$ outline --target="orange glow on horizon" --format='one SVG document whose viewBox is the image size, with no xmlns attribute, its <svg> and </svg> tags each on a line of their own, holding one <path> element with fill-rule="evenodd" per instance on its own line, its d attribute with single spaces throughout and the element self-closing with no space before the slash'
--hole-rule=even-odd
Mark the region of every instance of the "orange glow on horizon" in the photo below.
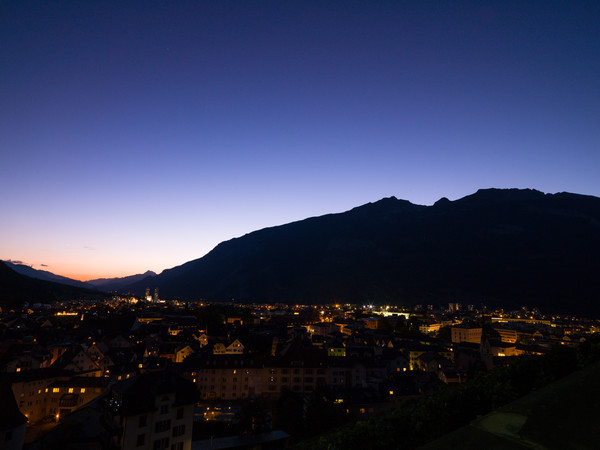
<svg viewBox="0 0 600 450">
<path fill-rule="evenodd" d="M 70 273 L 66 272 L 62 273 L 53 272 L 59 275 L 72 279 L 85 282 L 89 280 L 93 280 L 101 278 L 120 278 L 136 274 L 134 273 L 110 274 L 104 273 L 99 274 L 97 273 Z"/>
<path fill-rule="evenodd" d="M 80 263 L 76 263 L 59 261 L 48 261 L 47 265 L 36 264 L 30 265 L 35 269 L 48 271 L 54 274 L 75 280 L 84 282 L 102 278 L 120 278 L 143 273 L 150 269 L 145 268 L 141 269 L 138 267 L 119 267 L 109 262 L 106 264 L 88 264 L 84 261 Z"/>
<path fill-rule="evenodd" d="M 63 273 L 65 274 L 60 274 L 60 275 L 71 279 L 86 282 L 84 281 L 92 280 L 100 278 L 111 278 L 113 277 L 103 275 L 84 273 L 85 274 L 77 273 Z M 121 275 L 124 276 L 126 275 Z"/>
</svg>

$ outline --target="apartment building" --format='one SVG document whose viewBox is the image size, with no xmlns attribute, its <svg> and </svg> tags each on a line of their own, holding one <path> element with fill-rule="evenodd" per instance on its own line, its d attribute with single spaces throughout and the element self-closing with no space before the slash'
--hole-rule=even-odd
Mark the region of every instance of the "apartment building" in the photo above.
<svg viewBox="0 0 600 450">
<path fill-rule="evenodd" d="M 451 339 L 453 343 L 457 343 L 466 342 L 476 344 L 480 344 L 482 335 L 482 327 L 451 327 Z"/>
<path fill-rule="evenodd" d="M 124 450 L 150 449 L 155 450 L 191 450 L 194 406 L 198 398 L 195 387 L 186 380 L 168 371 L 145 372 L 134 378 L 122 381 L 112 386 L 107 396 L 107 402 L 116 429 L 120 430 L 119 434 L 114 436 L 113 444 Z"/>
<path fill-rule="evenodd" d="M 71 372 L 46 368 L 20 373 L 11 374 L 12 389 L 20 410 L 27 418 L 30 423 L 35 423 L 49 416 L 53 416 L 57 420 L 69 414 L 76 409 L 88 403 L 103 393 L 109 384 L 110 379 L 106 377 L 89 377 L 83 376 L 73 377 Z"/>
</svg>

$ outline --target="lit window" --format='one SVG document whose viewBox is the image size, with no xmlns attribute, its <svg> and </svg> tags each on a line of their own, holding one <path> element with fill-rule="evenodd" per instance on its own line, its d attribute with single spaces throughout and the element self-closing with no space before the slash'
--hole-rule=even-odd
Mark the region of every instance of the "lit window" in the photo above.
<svg viewBox="0 0 600 450">
<path fill-rule="evenodd" d="M 68 393 L 73 393 L 74 392 L 74 388 L 69 388 L 68 391 Z"/>
<path fill-rule="evenodd" d="M 60 388 L 58 388 L 54 387 L 52 392 L 55 393 L 56 393 L 60 392 Z"/>
<path fill-rule="evenodd" d="M 85 393 L 85 388 L 81 388 L 80 391 L 80 393 Z"/>
</svg>

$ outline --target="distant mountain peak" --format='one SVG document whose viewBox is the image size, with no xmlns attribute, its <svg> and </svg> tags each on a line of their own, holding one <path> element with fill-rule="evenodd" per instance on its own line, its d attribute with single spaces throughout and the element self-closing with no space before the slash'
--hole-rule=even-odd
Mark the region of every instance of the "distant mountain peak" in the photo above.
<svg viewBox="0 0 600 450">
<path fill-rule="evenodd" d="M 81 299 L 85 298 L 89 299 L 102 300 L 106 298 L 106 294 L 99 292 L 98 290 L 69 285 L 62 282 L 57 282 L 29 276 L 18 272 L 11 266 L 5 262 L 0 261 L 0 292 L 0 303 L 11 305 L 18 305 L 24 302 L 42 302 L 47 303 L 57 301 L 62 301 L 72 299 Z"/>
<path fill-rule="evenodd" d="M 26 264 L 20 264 L 14 261 L 3 261 L 7 266 L 16 272 L 23 275 L 33 278 L 46 281 L 54 282 L 71 286 L 89 289 L 94 289 L 94 286 L 82 281 L 72 279 L 59 275 L 58 275 L 46 270 L 35 269 L 31 266 Z"/>
<path fill-rule="evenodd" d="M 446 205 L 451 203 L 451 202 L 447 197 L 443 197 L 436 201 L 433 206 L 441 206 Z"/>
<path fill-rule="evenodd" d="M 516 188 L 486 188 L 484 189 L 480 189 L 475 193 L 459 200 L 472 199 L 491 201 L 508 201 L 531 200 L 544 198 L 546 194 L 538 190 L 528 188 L 524 189 Z"/>
<path fill-rule="evenodd" d="M 90 284 L 94 286 L 99 289 L 107 291 L 113 291 L 121 289 L 128 285 L 145 279 L 150 278 L 157 276 L 157 274 L 151 270 L 147 270 L 147 271 L 143 273 L 124 277 L 108 278 L 103 278 L 86 281 Z"/>
</svg>

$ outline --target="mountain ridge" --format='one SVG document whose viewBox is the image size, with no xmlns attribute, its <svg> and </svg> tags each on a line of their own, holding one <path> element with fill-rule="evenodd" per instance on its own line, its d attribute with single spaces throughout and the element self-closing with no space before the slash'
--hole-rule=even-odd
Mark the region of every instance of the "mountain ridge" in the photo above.
<svg viewBox="0 0 600 450">
<path fill-rule="evenodd" d="M 390 196 L 343 212 L 315 217 L 254 231 L 221 243 L 204 256 L 164 271 L 151 280 L 135 283 L 126 288 L 139 294 L 147 287 L 160 289 L 162 298 L 176 298 L 270 302 L 278 301 L 312 303 L 335 302 L 379 302 L 405 304 L 453 301 L 484 302 L 509 306 L 538 304 L 560 309 L 568 298 L 571 305 L 582 310 L 598 309 L 597 294 L 600 284 L 594 275 L 600 270 L 600 201 L 597 197 L 566 193 L 547 194 L 531 189 L 496 189 L 492 187 L 453 201 L 441 199 L 432 206 L 417 205 Z"/>
<path fill-rule="evenodd" d="M 17 273 L 33 278 L 77 287 L 89 289 L 95 289 L 94 286 L 82 281 L 76 280 L 70 278 L 55 274 L 49 271 L 36 269 L 25 264 L 18 264 L 11 261 L 2 260 L 6 265 Z"/>
<path fill-rule="evenodd" d="M 21 306 L 24 302 L 33 303 L 50 303 L 57 301 L 85 299 L 96 300 L 102 300 L 108 297 L 106 294 L 94 289 L 88 289 L 35 278 L 30 277 L 19 273 L 10 268 L 4 261 L 0 261 L 0 303 L 5 305 L 14 306 Z"/>
<path fill-rule="evenodd" d="M 147 278 L 151 278 L 157 275 L 155 272 L 148 270 L 142 274 L 138 274 L 122 277 L 106 278 L 102 278 L 87 280 L 86 283 L 93 286 L 98 289 L 106 291 L 113 291 L 118 290 L 128 285 Z"/>
</svg>

